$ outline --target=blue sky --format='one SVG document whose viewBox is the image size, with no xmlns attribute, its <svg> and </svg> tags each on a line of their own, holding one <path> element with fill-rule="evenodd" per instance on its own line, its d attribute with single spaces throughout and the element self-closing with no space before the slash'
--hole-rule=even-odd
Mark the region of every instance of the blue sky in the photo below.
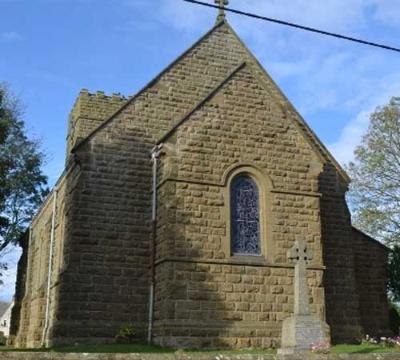
<svg viewBox="0 0 400 360">
<path fill-rule="evenodd" d="M 0 0 L 0 81 L 6 81 L 25 104 L 25 119 L 30 135 L 39 138 L 49 158 L 44 170 L 49 177 L 50 184 L 54 184 L 64 166 L 66 127 L 68 114 L 80 89 L 86 88 L 91 91 L 102 90 L 109 94 L 117 92 L 131 96 L 209 29 L 215 22 L 216 10 L 204 8 L 178 0 Z M 391 96 L 400 96 L 400 54 L 333 39 L 235 15 L 227 14 L 231 24 L 317 134 L 343 165 L 352 159 L 353 150 L 368 125 L 368 115 L 375 107 L 388 101 Z M 230 0 L 230 6 L 244 10 L 366 39 L 400 47 L 400 0 Z M 0 299 L 9 299 L 12 294 L 17 251 L 8 256 L 12 266 L 6 277 L 6 285 L 0 288 Z"/>
</svg>

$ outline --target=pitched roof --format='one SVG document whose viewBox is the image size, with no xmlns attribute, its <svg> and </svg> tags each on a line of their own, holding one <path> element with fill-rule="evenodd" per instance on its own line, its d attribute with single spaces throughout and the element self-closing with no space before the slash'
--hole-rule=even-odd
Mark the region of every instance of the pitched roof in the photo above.
<svg viewBox="0 0 400 360">
<path fill-rule="evenodd" d="M 277 101 L 285 105 L 289 110 L 296 125 L 309 143 L 316 152 L 323 160 L 331 163 L 336 169 L 346 183 L 350 183 L 350 178 L 344 170 L 316 135 L 284 94 L 255 57 L 239 37 L 226 20 L 219 22 L 187 50 L 168 66 L 135 95 L 129 99 L 126 103 L 111 116 L 102 123 L 92 132 L 87 137 L 76 144 L 72 151 L 72 153 L 89 140 L 102 129 L 112 122 L 121 112 L 135 102 L 139 97 L 153 86 L 172 70 L 191 53 L 193 52 L 221 27 L 234 38 L 244 54 L 239 64 L 246 62 L 252 63 L 257 70 L 257 76 L 275 97 Z M 170 126 L 170 130 L 165 133 L 164 137 L 168 137 L 169 133 L 173 132 L 198 108 L 229 79 L 232 73 L 228 73 L 216 85 L 201 98 L 194 103 L 184 111 L 184 116 L 174 120 Z M 225 58 L 220 61 L 227 61 Z M 236 72 L 234 68 L 233 74 Z"/>
</svg>

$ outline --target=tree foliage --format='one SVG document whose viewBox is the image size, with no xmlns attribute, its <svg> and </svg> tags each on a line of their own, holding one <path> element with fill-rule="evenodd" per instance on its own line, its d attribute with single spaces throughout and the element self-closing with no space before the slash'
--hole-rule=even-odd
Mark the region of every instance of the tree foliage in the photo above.
<svg viewBox="0 0 400 360">
<path fill-rule="evenodd" d="M 355 225 L 375 238 L 382 241 L 391 248 L 388 265 L 388 285 L 389 295 L 393 301 L 400 301 L 400 97 L 393 97 L 387 105 L 378 108 L 370 115 L 370 124 L 367 132 L 362 139 L 362 143 L 355 149 L 355 161 L 349 164 L 348 170 L 352 180 L 350 195 L 350 202 L 353 212 L 353 221 Z"/>
<path fill-rule="evenodd" d="M 387 105 L 378 108 L 370 115 L 370 123 L 367 133 L 362 139 L 362 143 L 355 149 L 355 161 L 349 164 L 348 170 L 352 180 L 350 199 L 351 206 L 354 214 L 353 218 L 355 225 L 372 236 L 390 246 L 394 244 L 400 244 L 400 97 L 393 97 Z"/>
<path fill-rule="evenodd" d="M 0 84 L 0 262 L 6 248 L 12 244 L 16 244 L 47 192 L 45 187 L 47 180 L 41 170 L 45 157 L 37 141 L 28 139 L 23 120 L 21 120 L 21 105 L 5 84 Z M 0 275 L 5 266 L 4 261 L 0 266 Z"/>
<path fill-rule="evenodd" d="M 389 294 L 391 298 L 394 302 L 400 302 L 400 245 L 395 245 L 389 255 L 388 268 L 388 284 Z"/>
</svg>

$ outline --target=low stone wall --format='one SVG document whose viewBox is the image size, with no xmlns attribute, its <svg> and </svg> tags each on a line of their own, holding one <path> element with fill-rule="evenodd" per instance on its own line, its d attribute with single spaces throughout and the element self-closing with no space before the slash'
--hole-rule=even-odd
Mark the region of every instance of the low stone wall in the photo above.
<svg viewBox="0 0 400 360">
<path fill-rule="evenodd" d="M 400 353 L 372 354 L 331 354 L 327 355 L 311 354 L 307 354 L 291 356 L 266 355 L 252 354 L 228 355 L 219 355 L 203 353 L 195 354 L 184 354 L 180 353 L 170 354 L 124 354 L 68 353 L 38 352 L 0 352 L 0 360 L 400 360 Z"/>
</svg>

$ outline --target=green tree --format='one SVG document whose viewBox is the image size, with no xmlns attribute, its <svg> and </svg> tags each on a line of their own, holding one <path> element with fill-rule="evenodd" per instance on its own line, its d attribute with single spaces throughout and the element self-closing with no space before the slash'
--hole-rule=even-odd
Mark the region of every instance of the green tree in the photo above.
<svg viewBox="0 0 400 360">
<path fill-rule="evenodd" d="M 387 105 L 378 108 L 370 115 L 370 124 L 367 132 L 362 139 L 362 143 L 355 149 L 355 161 L 349 164 L 348 171 L 352 179 L 351 190 L 349 196 L 355 225 L 377 239 L 382 241 L 387 245 L 400 244 L 400 97 L 393 97 Z"/>
<path fill-rule="evenodd" d="M 400 302 L 400 97 L 393 97 L 388 104 L 378 108 L 370 115 L 370 125 L 360 144 L 355 151 L 355 161 L 349 164 L 348 171 L 352 179 L 349 198 L 353 214 L 353 221 L 355 225 L 375 238 L 383 242 L 391 248 L 388 265 L 388 289 L 391 300 Z"/>
<path fill-rule="evenodd" d="M 389 292 L 391 299 L 395 302 L 400 302 L 400 245 L 394 245 L 392 250 L 389 255 L 388 268 L 388 286 Z"/>
<path fill-rule="evenodd" d="M 47 179 L 41 170 L 45 157 L 37 141 L 28 139 L 23 121 L 21 117 L 21 104 L 5 84 L 0 84 L 0 277 L 1 270 L 6 268 L 6 264 L 1 259 L 4 255 L 6 248 L 16 244 L 38 207 L 42 202 L 48 191 L 46 187 Z"/>
</svg>

